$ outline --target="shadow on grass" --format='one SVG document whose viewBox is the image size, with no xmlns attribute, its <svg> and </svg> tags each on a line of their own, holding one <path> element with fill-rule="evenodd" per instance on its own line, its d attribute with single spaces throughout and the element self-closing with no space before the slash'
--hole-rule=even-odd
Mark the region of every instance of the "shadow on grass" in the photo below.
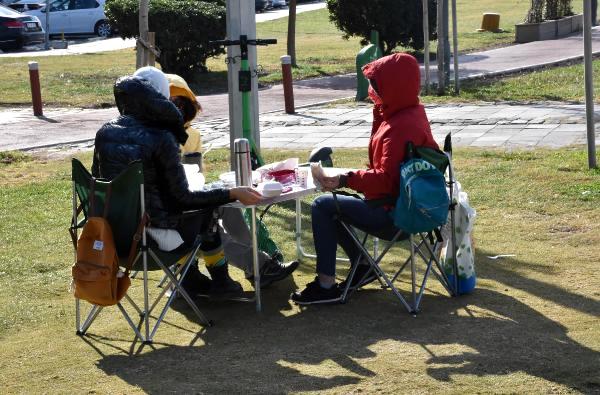
<svg viewBox="0 0 600 395">
<path fill-rule="evenodd" d="M 429 290 L 422 301 L 422 313 L 416 318 L 410 316 L 390 293 L 372 286 L 359 292 L 345 305 L 308 307 L 299 313 L 289 313 L 292 308 L 287 299 L 290 291 L 296 288 L 292 278 L 264 292 L 264 312 L 258 315 L 246 304 L 217 304 L 200 306 L 218 325 L 198 335 L 190 346 L 160 345 L 135 357 L 126 354 L 103 356 L 97 365 L 100 369 L 150 393 L 177 392 L 240 392 L 253 393 L 326 390 L 345 385 L 359 384 L 363 380 L 375 377 L 392 383 L 411 380 L 402 374 L 415 375 L 415 379 L 423 381 L 425 377 L 441 382 L 452 382 L 454 375 L 490 376 L 523 373 L 585 392 L 600 391 L 598 372 L 599 353 L 573 340 L 567 333 L 567 328 L 529 305 L 530 299 L 520 300 L 524 292 L 565 307 L 580 315 L 587 314 L 590 322 L 600 314 L 600 303 L 596 300 L 521 274 L 534 271 L 536 265 L 514 259 L 491 263 L 484 255 L 497 255 L 493 252 L 479 251 L 478 258 L 480 279 L 493 283 L 496 289 L 480 288 L 470 295 L 453 299 Z M 387 351 L 379 356 L 377 344 L 386 341 L 398 342 L 404 351 L 415 345 L 425 351 L 425 371 L 404 361 L 418 356 L 397 354 Z M 193 322 L 192 311 L 181 306 L 180 311 Z M 395 368 L 395 373 L 380 373 Z"/>
</svg>

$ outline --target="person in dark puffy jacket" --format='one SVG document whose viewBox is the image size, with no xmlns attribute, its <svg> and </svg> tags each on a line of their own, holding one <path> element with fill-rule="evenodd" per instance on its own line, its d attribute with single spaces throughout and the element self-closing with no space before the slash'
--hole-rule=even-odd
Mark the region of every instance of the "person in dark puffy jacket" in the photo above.
<svg viewBox="0 0 600 395">
<path fill-rule="evenodd" d="M 150 228 L 156 231 L 153 236 L 159 245 L 168 245 L 167 250 L 172 250 L 182 243 L 191 244 L 199 233 L 203 237 L 202 249 L 206 266 L 212 278 L 211 292 L 241 292 L 241 285 L 230 278 L 219 235 L 213 228 L 215 217 L 212 210 L 207 210 L 206 214 L 188 217 L 184 221 L 178 216 L 185 210 L 208 209 L 237 200 L 247 205 L 256 204 L 262 198 L 258 192 L 248 187 L 225 188 L 191 193 L 180 158 L 180 144 L 184 144 L 187 138 L 181 113 L 169 99 L 169 85 L 166 77 L 158 68 L 146 67 L 136 71 L 135 75 L 119 78 L 114 87 L 115 100 L 121 115 L 102 126 L 96 134 L 92 173 L 96 177 L 113 179 L 133 161 L 141 160 L 144 168 L 145 198 L 146 210 L 150 216 Z"/>
<path fill-rule="evenodd" d="M 344 196 L 338 196 L 339 205 L 342 213 L 354 226 L 367 231 L 386 229 L 394 225 L 389 213 L 390 207 L 369 205 L 369 200 L 398 197 L 400 180 L 399 169 L 404 160 L 406 143 L 410 141 L 416 146 L 438 147 L 432 135 L 424 107 L 419 102 L 420 80 L 419 65 L 413 56 L 402 53 L 396 53 L 371 62 L 363 67 L 363 73 L 370 83 L 369 96 L 374 103 L 372 132 L 369 144 L 369 167 L 365 170 L 360 170 L 333 177 L 324 177 L 319 180 L 324 190 L 330 191 L 344 186 L 364 194 L 365 200 Z M 322 195 L 314 201 L 312 207 L 312 221 L 313 237 L 317 258 L 317 276 L 302 292 L 297 291 L 292 294 L 291 299 L 298 304 L 326 303 L 340 301 L 341 291 L 335 281 L 335 269 L 337 244 L 342 247 L 350 259 L 352 265 L 358 265 L 353 282 L 357 283 L 365 276 L 369 269 L 370 265 L 358 263 L 359 251 L 347 232 L 335 219 L 337 212 L 332 195 Z"/>
</svg>

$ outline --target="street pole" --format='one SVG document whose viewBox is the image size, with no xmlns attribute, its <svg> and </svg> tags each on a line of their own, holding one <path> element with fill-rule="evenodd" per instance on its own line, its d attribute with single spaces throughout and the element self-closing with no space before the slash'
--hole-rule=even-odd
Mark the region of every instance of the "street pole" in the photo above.
<svg viewBox="0 0 600 395">
<path fill-rule="evenodd" d="M 239 83 L 239 72 L 242 68 L 240 59 L 241 53 L 240 46 L 227 46 L 227 58 L 236 60 L 227 62 L 230 137 L 231 169 L 234 170 L 234 143 L 235 139 L 244 137 L 243 130 L 243 119 L 242 115 L 244 111 Z M 226 18 L 227 28 L 227 38 L 231 40 L 238 40 L 242 34 L 251 39 L 256 39 L 256 24 L 254 3 L 246 0 L 227 0 L 227 14 Z M 258 79 L 253 75 L 257 67 L 257 52 L 255 44 L 248 47 L 248 68 L 251 74 L 251 89 L 246 95 L 250 111 L 247 125 L 250 129 L 250 133 L 257 149 L 260 149 L 260 136 L 258 90 Z"/>
<path fill-rule="evenodd" d="M 588 164 L 590 169 L 597 168 L 595 144 L 594 104 L 592 56 L 591 30 L 592 18 L 591 0 L 584 0 L 584 66 L 585 86 L 586 108 L 587 141 L 588 155 Z"/>
<path fill-rule="evenodd" d="M 423 16 L 423 24 L 424 46 L 424 63 L 425 85 L 425 93 L 428 94 L 430 87 L 430 70 L 429 37 L 429 27 L 428 4 L 428 0 L 422 0 Z"/>
<path fill-rule="evenodd" d="M 454 84 L 455 94 L 458 95 L 460 91 L 459 71 L 458 52 L 457 24 L 456 0 L 452 0 L 452 13 L 453 35 L 453 49 L 454 71 Z"/>
<path fill-rule="evenodd" d="M 443 14 L 444 32 L 443 36 L 444 52 L 444 77 L 445 87 L 449 86 L 450 80 L 450 54 L 449 31 L 449 9 L 448 0 L 439 0 L 443 2 Z"/>
<path fill-rule="evenodd" d="M 437 56 L 437 67 L 438 89 L 438 94 L 444 94 L 445 90 L 445 83 L 444 60 L 444 37 L 443 37 L 445 29 L 444 27 L 443 6 L 443 0 L 438 0 L 437 5 L 437 31 L 438 35 Z"/>
<path fill-rule="evenodd" d="M 49 34 L 49 29 L 50 23 L 49 25 L 50 7 L 50 0 L 46 0 L 45 5 L 46 3 L 45 10 L 45 43 L 44 47 L 46 50 L 50 49 Z"/>
</svg>

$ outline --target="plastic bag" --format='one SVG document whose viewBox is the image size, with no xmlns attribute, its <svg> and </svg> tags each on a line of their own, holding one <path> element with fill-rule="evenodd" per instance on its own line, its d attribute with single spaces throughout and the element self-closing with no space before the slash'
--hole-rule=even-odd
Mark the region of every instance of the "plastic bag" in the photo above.
<svg viewBox="0 0 600 395">
<path fill-rule="evenodd" d="M 456 255 L 459 279 L 458 284 L 458 294 L 465 294 L 473 291 L 476 284 L 475 261 L 475 255 L 472 237 L 472 232 L 476 215 L 476 210 L 470 206 L 467 193 L 463 191 L 460 183 L 456 182 L 455 187 L 453 201 L 457 203 L 455 207 L 455 228 L 457 248 Z M 441 251 L 440 262 L 451 284 L 454 282 L 452 247 L 452 241 L 450 229 L 451 222 L 449 217 L 447 224 L 442 229 L 442 235 L 444 242 Z"/>
</svg>

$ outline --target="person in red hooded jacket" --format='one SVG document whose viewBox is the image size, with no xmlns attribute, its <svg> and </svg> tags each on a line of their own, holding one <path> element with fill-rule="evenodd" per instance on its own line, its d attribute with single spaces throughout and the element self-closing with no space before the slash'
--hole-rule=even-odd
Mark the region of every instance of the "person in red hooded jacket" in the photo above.
<svg viewBox="0 0 600 395">
<path fill-rule="evenodd" d="M 416 146 L 439 148 L 432 135 L 424 107 L 419 101 L 420 81 L 419 65 L 413 56 L 403 53 L 396 53 L 371 62 L 362 68 L 363 74 L 370 81 L 369 96 L 374 103 L 372 130 L 369 145 L 369 167 L 364 170 L 359 170 L 333 177 L 324 177 L 318 180 L 326 192 L 345 187 L 363 193 L 365 200 L 341 195 L 337 197 L 342 215 L 355 227 L 370 232 L 393 227 L 393 220 L 389 214 L 390 206 L 370 204 L 373 200 L 396 198 L 399 192 L 400 178 L 400 165 L 404 160 L 406 144 L 410 141 Z M 359 262 L 360 253 L 348 234 L 335 218 L 337 211 L 332 195 L 322 195 L 312 203 L 312 221 L 313 237 L 317 258 L 317 277 L 302 290 L 292 293 L 291 300 L 298 304 L 331 303 L 340 301 L 341 289 L 335 282 L 336 251 L 338 243 L 349 257 L 352 265 L 359 265 L 353 282 L 360 282 L 369 270 L 369 265 Z"/>
</svg>

